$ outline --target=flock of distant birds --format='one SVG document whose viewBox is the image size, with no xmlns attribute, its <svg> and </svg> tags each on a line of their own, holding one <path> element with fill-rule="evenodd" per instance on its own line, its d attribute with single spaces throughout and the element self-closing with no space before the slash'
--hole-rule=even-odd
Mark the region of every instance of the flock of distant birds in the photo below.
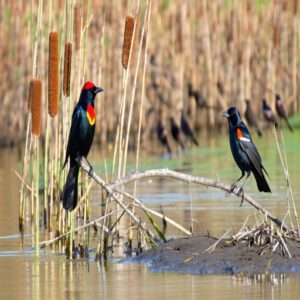
<svg viewBox="0 0 300 300">
<path fill-rule="evenodd" d="M 177 124 L 175 118 L 171 116 L 169 119 L 170 123 L 171 134 L 177 146 L 184 150 L 185 146 L 183 135 L 190 141 L 198 147 L 199 143 L 188 121 L 183 109 L 181 111 L 180 124 Z M 246 102 L 246 109 L 244 115 L 248 125 L 254 129 L 260 137 L 263 135 L 261 126 L 258 120 L 257 115 L 254 111 L 252 107 L 251 101 L 247 99 Z M 156 130 L 157 136 L 164 149 L 171 155 L 172 153 L 168 137 L 168 132 L 163 124 L 161 119 L 159 119 L 157 125 Z M 274 126 L 278 129 L 279 124 L 274 112 L 272 110 L 265 99 L 262 99 L 262 110 L 265 121 L 270 125 Z M 293 132 L 293 129 L 288 120 L 288 116 L 282 100 L 279 94 L 275 94 L 275 106 L 277 114 L 279 118 L 285 121 L 290 131 Z M 190 85 L 189 88 L 189 96 L 195 98 L 196 103 L 198 107 L 203 108 L 209 108 L 206 101 L 202 95 L 199 91 L 193 91 Z"/>
</svg>

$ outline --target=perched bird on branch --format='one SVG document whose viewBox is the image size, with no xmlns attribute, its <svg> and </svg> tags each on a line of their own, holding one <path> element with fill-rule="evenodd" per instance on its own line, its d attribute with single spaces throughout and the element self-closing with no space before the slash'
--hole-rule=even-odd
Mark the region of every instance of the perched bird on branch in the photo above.
<svg viewBox="0 0 300 300">
<path fill-rule="evenodd" d="M 288 120 L 288 118 L 286 110 L 283 104 L 283 102 L 279 94 L 276 94 L 275 99 L 276 100 L 275 105 L 277 113 L 280 118 L 284 119 L 290 131 L 293 132 L 293 129 Z"/>
<path fill-rule="evenodd" d="M 252 172 L 255 178 L 257 185 L 258 190 L 261 192 L 272 192 L 264 176 L 264 171 L 268 176 L 267 172 L 263 166 L 261 158 L 259 153 L 255 145 L 252 140 L 251 136 L 246 126 L 243 122 L 241 118 L 240 114 L 237 108 L 231 107 L 226 111 L 222 113 L 222 116 L 226 117 L 228 121 L 229 131 L 229 137 L 231 150 L 234 159 L 236 163 L 241 170 L 242 174 L 232 185 L 231 191 L 236 187 L 236 183 L 242 179 L 246 174 L 246 178 L 240 188 L 239 193 L 243 193 L 243 187 L 251 173 Z"/>
<path fill-rule="evenodd" d="M 89 152 L 94 138 L 96 116 L 94 108 L 94 101 L 97 94 L 103 91 L 103 89 L 95 86 L 92 82 L 86 82 L 83 86 L 79 100 L 73 112 L 71 125 L 63 168 L 64 168 L 69 160 L 70 162 L 70 167 L 64 187 L 61 195 L 61 199 L 63 202 L 63 208 L 69 211 L 74 210 L 77 204 L 78 194 L 78 176 L 79 170 L 78 159 L 85 157 L 90 167 L 90 172 L 92 172 L 92 167 L 86 158 Z"/>
</svg>

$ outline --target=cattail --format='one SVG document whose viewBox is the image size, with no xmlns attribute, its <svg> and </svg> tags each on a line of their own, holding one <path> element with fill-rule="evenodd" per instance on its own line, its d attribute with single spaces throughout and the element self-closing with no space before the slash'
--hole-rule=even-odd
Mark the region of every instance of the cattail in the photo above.
<svg viewBox="0 0 300 300">
<path fill-rule="evenodd" d="M 298 11 L 298 0 L 294 0 L 293 3 L 293 11 L 294 15 L 296 15 Z"/>
<path fill-rule="evenodd" d="M 80 4 L 76 4 L 74 8 L 74 26 L 75 44 L 75 49 L 78 50 L 80 49 L 80 44 L 81 26 L 81 9 Z"/>
<path fill-rule="evenodd" d="M 72 51 L 72 42 L 69 41 L 65 43 L 64 62 L 63 82 L 63 94 L 68 97 L 69 95 L 70 97 L 70 85 L 71 69 Z"/>
<path fill-rule="evenodd" d="M 54 117 L 58 112 L 59 90 L 59 61 L 58 38 L 58 33 L 56 32 L 50 32 L 49 37 L 49 50 L 48 73 L 48 112 L 51 117 Z"/>
<path fill-rule="evenodd" d="M 126 68 L 127 70 L 128 65 L 131 48 L 132 38 L 134 27 L 134 17 L 131 15 L 127 15 L 126 18 L 125 22 L 124 37 L 123 45 L 122 60 L 122 64 L 125 70 Z"/>
<path fill-rule="evenodd" d="M 37 79 L 33 79 L 32 81 L 31 104 L 32 125 L 32 134 L 37 137 L 41 136 L 40 135 L 41 127 L 41 97 L 42 85 L 41 81 Z"/>
</svg>

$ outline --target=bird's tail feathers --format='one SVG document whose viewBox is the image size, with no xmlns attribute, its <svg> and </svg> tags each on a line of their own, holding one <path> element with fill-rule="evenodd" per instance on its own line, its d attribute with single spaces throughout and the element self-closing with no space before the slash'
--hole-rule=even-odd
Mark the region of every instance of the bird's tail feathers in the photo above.
<svg viewBox="0 0 300 300">
<path fill-rule="evenodd" d="M 262 172 L 260 175 L 256 170 L 253 170 L 254 177 L 255 177 L 258 189 L 261 192 L 267 192 L 271 193 L 271 190 Z M 269 176 L 266 170 L 263 167 L 263 169 L 266 173 Z"/>
<path fill-rule="evenodd" d="M 76 165 L 70 166 L 66 182 L 63 189 L 61 196 L 61 200 L 63 201 L 63 205 L 64 209 L 71 211 L 74 210 L 77 204 L 78 194 L 78 179 L 79 167 L 76 163 Z"/>
<path fill-rule="evenodd" d="M 167 150 L 170 155 L 172 152 L 170 145 L 167 139 L 166 146 Z"/>
<path fill-rule="evenodd" d="M 257 128 L 257 132 L 259 137 L 262 137 L 262 132 L 260 128 Z"/>
<path fill-rule="evenodd" d="M 285 118 L 285 120 L 290 131 L 293 132 L 293 129 L 287 118 Z"/>
<path fill-rule="evenodd" d="M 193 134 L 192 139 L 193 143 L 197 146 L 199 146 L 199 143 Z"/>
</svg>

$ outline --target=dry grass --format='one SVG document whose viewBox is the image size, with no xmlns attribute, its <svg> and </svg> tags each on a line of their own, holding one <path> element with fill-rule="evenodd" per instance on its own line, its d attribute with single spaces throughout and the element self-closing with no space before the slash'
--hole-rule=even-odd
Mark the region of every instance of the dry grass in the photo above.
<svg viewBox="0 0 300 300">
<path fill-rule="evenodd" d="M 153 15 L 151 29 L 150 54 L 155 56 L 157 64 L 150 67 L 146 73 L 146 82 L 145 91 L 148 100 L 143 115 L 150 115 L 149 122 L 142 124 L 143 140 L 145 144 L 153 138 L 157 112 L 161 106 L 165 106 L 167 120 L 170 114 L 179 117 L 179 111 L 182 105 L 190 113 L 191 123 L 196 128 L 204 130 L 208 127 L 215 127 L 220 123 L 219 110 L 233 104 L 243 110 L 245 98 L 252 99 L 255 111 L 262 120 L 260 101 L 263 96 L 274 106 L 274 93 L 281 93 L 290 114 L 297 112 L 300 106 L 299 87 L 299 70 L 297 66 L 300 51 L 299 35 L 300 21 L 297 1 L 233 1 L 174 1 L 153 2 Z M 102 75 L 102 85 L 105 89 L 105 109 L 98 115 L 97 130 L 102 143 L 110 142 L 118 121 L 119 98 L 122 93 L 122 67 L 120 63 L 124 26 L 129 7 L 124 2 L 96 1 L 92 0 L 90 10 L 80 2 L 75 2 L 73 22 L 74 33 L 71 40 L 77 53 L 73 58 L 75 75 L 68 87 L 74 92 L 72 102 L 78 98 L 78 90 L 85 78 L 96 81 Z M 22 113 L 27 89 L 22 88 L 8 90 L 7 86 L 17 86 L 24 87 L 29 80 L 32 66 L 32 38 L 26 28 L 31 28 L 37 15 L 37 4 L 25 4 L 22 8 L 17 5 L 15 11 L 10 11 L 10 5 L 2 1 L 1 12 L 8 11 L 6 18 L 1 18 L 1 28 L 0 39 L 7 41 L 0 48 L 0 63 L 1 77 L 0 92 L 3 98 L 3 113 L 7 111 L 12 100 Z M 64 12 L 62 4 L 53 3 L 51 25 L 62 33 L 62 42 L 65 43 L 70 36 L 65 33 L 69 27 L 70 15 L 66 20 L 66 24 L 61 22 Z M 192 84 L 196 90 L 200 91 L 212 108 L 198 118 L 201 108 L 196 108 L 192 99 L 188 98 L 187 87 L 188 83 Z M 24 126 L 26 119 L 21 114 L 17 119 L 12 115 L 9 129 L 2 128 L 0 138 L 18 139 L 21 134 L 17 134 Z M 38 58 L 40 66 L 47 65 L 47 56 L 46 37 L 43 33 Z M 153 76 L 155 76 L 162 92 L 160 96 L 165 102 L 159 101 L 153 90 Z M 43 13 L 43 25 L 49 22 L 49 2 L 44 2 Z M 84 27 L 92 14 L 86 42 L 83 33 Z M 43 81 L 48 74 L 40 69 L 38 77 Z M 141 17 L 144 13 L 145 1 L 141 1 Z M 123 65 L 127 65 L 126 58 L 129 54 L 127 45 Z M 133 123 L 138 124 L 138 113 L 133 118 Z M 139 85 L 136 92 L 138 98 L 142 92 Z M 81 50 L 85 41 L 88 45 L 85 52 Z M 131 15 L 130 21 L 132 32 L 134 19 Z M 138 126 L 133 126 L 133 133 L 138 132 Z M 127 36 L 126 44 L 130 42 L 132 37 Z M 68 3 L 67 11 L 69 15 L 71 7 Z M 84 66 L 83 75 L 80 69 Z M 16 35 L 15 39 L 8 38 Z M 81 63 L 84 56 L 85 62 Z M 8 69 L 13 71 L 3 72 Z M 15 64 L 16 58 L 19 63 Z"/>
</svg>

